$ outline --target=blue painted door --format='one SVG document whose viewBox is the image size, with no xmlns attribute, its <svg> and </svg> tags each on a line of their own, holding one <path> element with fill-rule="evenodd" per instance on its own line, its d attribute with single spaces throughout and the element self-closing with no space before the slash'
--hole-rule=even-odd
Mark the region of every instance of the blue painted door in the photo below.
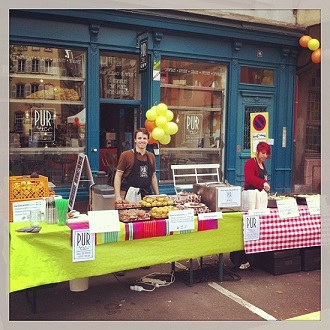
<svg viewBox="0 0 330 330">
<path fill-rule="evenodd" d="M 236 157 L 236 166 L 235 185 L 244 186 L 244 164 L 251 157 L 250 126 L 250 113 L 257 113 L 268 112 L 268 137 L 273 138 L 273 126 L 274 94 L 262 91 L 240 90 L 239 93 L 237 115 L 237 123 Z M 269 180 L 271 181 L 272 166 L 271 158 L 265 162 L 268 174 L 269 172 Z"/>
</svg>

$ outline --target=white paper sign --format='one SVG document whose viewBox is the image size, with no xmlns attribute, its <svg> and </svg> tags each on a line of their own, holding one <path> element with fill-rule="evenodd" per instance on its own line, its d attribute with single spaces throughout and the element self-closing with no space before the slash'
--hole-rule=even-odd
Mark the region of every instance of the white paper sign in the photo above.
<svg viewBox="0 0 330 330">
<path fill-rule="evenodd" d="M 206 212 L 208 213 L 204 213 L 198 214 L 198 219 L 201 220 L 205 220 L 218 219 L 222 219 L 223 217 L 222 212 Z"/>
<path fill-rule="evenodd" d="M 217 203 L 219 208 L 233 207 L 237 207 L 241 206 L 241 202 L 242 188 L 240 187 L 217 187 L 218 191 L 218 199 Z"/>
<path fill-rule="evenodd" d="M 89 226 L 90 233 L 116 232 L 120 232 L 120 228 L 118 210 L 101 210 L 99 211 L 89 211 L 88 214 Z"/>
<path fill-rule="evenodd" d="M 29 221 L 29 215 L 31 210 L 41 210 L 42 213 L 45 213 L 45 207 L 46 203 L 44 199 L 40 199 L 38 200 L 22 201 L 18 202 L 14 202 L 12 203 L 13 211 L 13 222 L 20 222 Z"/>
<path fill-rule="evenodd" d="M 287 199 L 282 199 L 276 200 L 278 210 L 280 219 L 291 218 L 297 217 L 301 216 L 299 214 L 298 206 L 295 198 L 285 198 Z"/>
<path fill-rule="evenodd" d="M 261 208 L 263 209 L 259 209 L 249 210 L 248 213 L 250 215 L 269 215 L 270 213 L 270 209 L 268 208 Z"/>
<path fill-rule="evenodd" d="M 253 216 L 248 215 L 244 215 L 243 218 L 244 229 L 243 230 L 244 237 L 244 241 L 248 241 L 259 240 L 260 234 L 260 220 L 258 215 L 251 215 Z"/>
<path fill-rule="evenodd" d="M 310 197 L 306 197 L 306 200 L 310 215 L 319 215 L 320 213 L 320 196 L 308 196 Z"/>
<path fill-rule="evenodd" d="M 169 211 L 169 231 L 170 231 L 190 230 L 194 229 L 194 213 L 193 209 L 188 209 L 184 210 L 181 210 Z"/>
<path fill-rule="evenodd" d="M 95 260 L 95 234 L 90 233 L 90 229 L 80 229 L 78 230 L 73 230 L 72 233 L 72 258 L 73 262 L 78 262 L 82 261 Z"/>
</svg>

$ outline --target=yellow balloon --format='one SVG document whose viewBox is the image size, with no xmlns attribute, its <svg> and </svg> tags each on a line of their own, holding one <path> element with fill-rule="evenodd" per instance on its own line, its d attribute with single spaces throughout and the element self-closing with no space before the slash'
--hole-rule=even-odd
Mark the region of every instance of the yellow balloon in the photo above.
<svg viewBox="0 0 330 330">
<path fill-rule="evenodd" d="M 156 127 L 155 127 L 152 132 L 151 135 L 153 139 L 154 137 L 154 139 L 159 141 L 165 134 L 164 130 L 162 128 Z"/>
<path fill-rule="evenodd" d="M 318 49 L 320 45 L 319 41 L 316 39 L 312 39 L 308 41 L 308 48 L 313 51 Z"/>
<path fill-rule="evenodd" d="M 169 134 L 165 133 L 164 135 L 159 141 L 161 144 L 166 145 L 169 143 L 170 143 L 171 139 L 171 136 Z"/>
<path fill-rule="evenodd" d="M 158 115 L 162 115 L 163 117 L 166 113 L 168 109 L 166 104 L 163 103 L 159 103 L 156 107 L 157 116 Z"/>
<path fill-rule="evenodd" d="M 167 124 L 167 128 L 165 130 L 166 133 L 170 135 L 173 135 L 177 133 L 178 131 L 178 125 L 176 123 L 172 122 L 168 122 Z"/>
<path fill-rule="evenodd" d="M 165 116 L 161 116 L 161 115 L 157 117 L 155 121 L 156 125 L 161 128 L 165 129 L 167 126 L 167 120 Z"/>
<path fill-rule="evenodd" d="M 171 121 L 173 119 L 174 115 L 172 111 L 171 110 L 167 110 L 165 116 L 167 120 L 167 121 Z"/>
<path fill-rule="evenodd" d="M 156 106 L 153 106 L 151 109 L 147 110 L 146 114 L 146 118 L 151 121 L 154 121 L 157 117 Z"/>
</svg>

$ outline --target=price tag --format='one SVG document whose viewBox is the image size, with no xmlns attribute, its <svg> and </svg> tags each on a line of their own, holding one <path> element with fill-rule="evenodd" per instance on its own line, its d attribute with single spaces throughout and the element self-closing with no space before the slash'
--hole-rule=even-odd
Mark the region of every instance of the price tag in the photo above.
<svg viewBox="0 0 330 330">
<path fill-rule="evenodd" d="M 297 217 L 301 216 L 299 214 L 298 206 L 295 198 L 288 198 L 284 199 L 276 200 L 278 210 L 280 219 L 291 218 Z"/>
<path fill-rule="evenodd" d="M 223 212 L 207 212 L 209 213 L 204 213 L 198 214 L 198 220 L 208 220 L 217 219 L 221 219 L 223 218 L 222 213 Z"/>
<path fill-rule="evenodd" d="M 270 209 L 268 208 L 261 208 L 263 209 L 259 209 L 249 210 L 248 213 L 250 215 L 269 215 L 270 213 Z"/>
<path fill-rule="evenodd" d="M 194 210 L 192 209 L 188 209 L 186 210 L 181 210 L 169 211 L 169 231 L 173 231 L 190 230 L 194 229 Z"/>
<path fill-rule="evenodd" d="M 320 213 L 320 196 L 308 196 L 310 197 L 306 197 L 306 200 L 310 215 L 319 215 Z"/>
</svg>

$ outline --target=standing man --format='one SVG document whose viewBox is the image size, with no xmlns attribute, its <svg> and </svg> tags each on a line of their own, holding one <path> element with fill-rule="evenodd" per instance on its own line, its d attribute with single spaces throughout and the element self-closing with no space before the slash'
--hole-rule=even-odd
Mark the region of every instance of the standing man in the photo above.
<svg viewBox="0 0 330 330">
<path fill-rule="evenodd" d="M 159 194 L 158 183 L 156 175 L 156 163 L 154 154 L 146 150 L 149 138 L 149 133 L 147 129 L 143 128 L 139 128 L 134 133 L 134 138 L 135 148 L 130 150 L 124 151 L 120 156 L 118 163 L 114 180 L 115 200 L 119 201 L 125 198 L 127 192 L 131 187 L 138 188 L 142 198 L 147 195 L 152 193 L 151 188 L 155 194 Z"/>
</svg>

